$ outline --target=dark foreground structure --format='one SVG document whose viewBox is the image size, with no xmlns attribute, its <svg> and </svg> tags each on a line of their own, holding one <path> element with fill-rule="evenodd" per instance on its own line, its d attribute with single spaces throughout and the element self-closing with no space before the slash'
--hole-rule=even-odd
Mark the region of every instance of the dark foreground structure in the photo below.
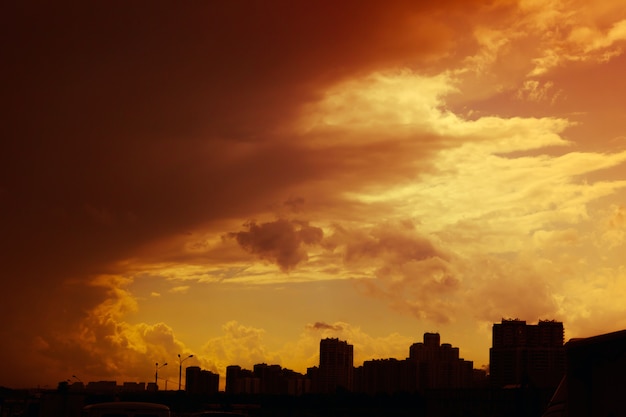
<svg viewBox="0 0 626 417">
<path fill-rule="evenodd" d="M 231 395 L 223 392 L 212 395 L 192 395 L 183 391 L 172 391 L 133 393 L 121 393 L 114 395 L 88 395 L 81 393 L 53 390 L 35 393 L 6 392 L 0 402 L 0 417 L 81 417 L 81 411 L 87 406 L 104 402 L 146 402 L 166 405 L 171 411 L 171 417 L 197 417 L 199 412 L 229 412 L 251 417 L 469 417 L 541 417 L 553 392 L 527 387 L 518 387 L 504 389 L 485 387 L 472 389 L 434 389 L 421 392 L 406 392 L 370 394 L 341 391 L 325 394 L 306 394 L 299 396 L 262 394 L 245 394 Z"/>
<path fill-rule="evenodd" d="M 566 373 L 550 403 L 548 410 L 544 413 L 544 417 L 580 417 L 587 416 L 610 417 L 626 416 L 626 330 L 615 332 L 582 339 L 573 339 L 565 344 L 566 356 Z"/>
</svg>

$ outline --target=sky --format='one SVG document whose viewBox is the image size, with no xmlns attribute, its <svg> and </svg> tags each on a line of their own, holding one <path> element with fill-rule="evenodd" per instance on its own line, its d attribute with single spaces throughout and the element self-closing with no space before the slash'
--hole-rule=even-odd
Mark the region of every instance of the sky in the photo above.
<svg viewBox="0 0 626 417">
<path fill-rule="evenodd" d="M 328 0 L 208 1 L 204 2 L 90 2 L 83 4 L 4 2 L 0 14 L 2 95 L 0 133 L 0 356 L 3 360 L 0 387 L 53 387 L 66 379 L 153 382 L 156 364 L 169 363 L 159 370 L 159 387 L 176 388 L 180 366 L 199 366 L 224 375 L 228 365 L 277 364 L 301 373 L 318 364 L 319 340 L 333 336 L 354 345 L 355 367 L 370 359 L 407 358 L 410 344 L 422 341 L 424 332 L 437 332 L 478 369 L 488 365 L 492 325 L 506 318 L 563 321 L 566 340 L 625 329 L 626 271 L 623 254 L 626 248 L 626 52 L 626 6 L 623 1 L 542 0 L 332 1 Z"/>
</svg>

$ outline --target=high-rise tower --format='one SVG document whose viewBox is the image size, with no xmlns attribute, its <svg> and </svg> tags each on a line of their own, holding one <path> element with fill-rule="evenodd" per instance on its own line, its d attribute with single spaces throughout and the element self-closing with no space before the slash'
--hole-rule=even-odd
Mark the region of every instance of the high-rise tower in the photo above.
<svg viewBox="0 0 626 417">
<path fill-rule="evenodd" d="M 500 387 L 510 385 L 557 386 L 564 373 L 565 367 L 564 334 L 563 323 L 554 321 L 541 321 L 536 325 L 529 325 L 523 320 L 504 320 L 500 323 L 493 324 L 492 346 L 490 350 L 490 380 L 492 385 Z"/>
<path fill-rule="evenodd" d="M 335 392 L 339 389 L 344 389 L 350 391 L 353 389 L 353 376 L 354 372 L 353 363 L 353 346 L 336 338 L 328 338 L 320 341 L 319 381 L 319 388 L 320 392 L 331 393 Z"/>
<path fill-rule="evenodd" d="M 471 386 L 473 374 L 473 362 L 465 360 L 459 357 L 459 348 L 447 343 L 440 344 L 440 337 L 439 333 L 424 333 L 423 339 L 423 343 L 415 343 L 410 346 L 409 353 L 409 359 L 418 365 L 418 387 L 427 389 L 430 388 L 458 388 Z"/>
</svg>

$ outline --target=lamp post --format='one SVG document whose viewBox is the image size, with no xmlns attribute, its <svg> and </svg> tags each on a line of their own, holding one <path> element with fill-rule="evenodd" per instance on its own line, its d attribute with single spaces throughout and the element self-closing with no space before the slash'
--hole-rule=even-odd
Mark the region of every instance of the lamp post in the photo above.
<svg viewBox="0 0 626 417">
<path fill-rule="evenodd" d="M 159 366 L 158 362 L 156 363 L 155 364 L 155 385 L 157 390 L 158 388 L 158 370 L 163 367 L 167 365 L 167 363 L 165 363 L 160 366 Z"/>
<path fill-rule="evenodd" d="M 179 381 L 178 388 L 179 392 L 181 389 L 181 385 L 182 367 L 182 363 L 186 360 L 193 357 L 193 354 L 192 354 L 188 356 L 183 359 L 180 354 L 178 354 L 179 362 Z"/>
<path fill-rule="evenodd" d="M 71 384 L 74 390 L 82 390 L 86 387 L 85 386 L 82 380 L 75 375 L 72 375 L 72 378 L 76 380 L 78 382 L 74 382 L 72 383 L 72 379 L 67 379 L 68 384 Z"/>
</svg>

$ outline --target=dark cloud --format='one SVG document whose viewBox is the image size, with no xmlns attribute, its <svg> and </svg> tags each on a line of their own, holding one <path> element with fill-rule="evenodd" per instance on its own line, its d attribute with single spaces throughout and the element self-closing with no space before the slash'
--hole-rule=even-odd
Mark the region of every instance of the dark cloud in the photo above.
<svg viewBox="0 0 626 417">
<path fill-rule="evenodd" d="M 285 219 L 279 219 L 273 222 L 259 224 L 252 222 L 245 224 L 249 231 L 238 232 L 230 234 L 245 250 L 262 258 L 276 263 L 285 273 L 309 258 L 303 245 L 311 245 L 320 243 L 323 237 L 323 232 L 321 228 L 309 226 L 308 222 L 294 221 L 289 221 Z"/>
<path fill-rule="evenodd" d="M 3 87 L 2 161 L 0 175 L 3 235 L 7 244 L 4 252 L 13 267 L 11 273 L 32 278 L 39 274 L 21 269 L 43 268 L 49 275 L 92 272 L 128 254 L 144 243 L 189 228 L 213 218 L 254 215 L 252 207 L 264 205 L 286 186 L 331 169 L 312 160 L 294 144 L 273 145 L 275 137 L 267 133 L 293 119 L 301 105 L 317 97 L 326 85 L 373 68 L 427 57 L 448 50 L 450 39 L 416 31 L 416 13 L 434 10 L 433 5 L 401 1 L 391 6 L 375 2 L 234 2 L 173 7 L 161 2 L 113 7 L 109 4 L 81 4 L 66 8 L 54 6 L 3 5 Z M 391 22 L 394 28 L 393 35 L 386 29 Z M 37 255 L 36 264 L 27 261 Z"/>
<path fill-rule="evenodd" d="M 371 259 L 373 258 L 388 259 L 395 264 L 408 262 L 414 260 L 422 260 L 437 256 L 445 257 L 444 253 L 440 250 L 427 238 L 421 235 L 412 222 L 402 223 L 383 223 L 369 230 L 348 230 L 338 226 L 330 241 L 341 242 L 345 247 L 344 256 L 347 263 L 356 262 L 363 258 Z"/>
<path fill-rule="evenodd" d="M 342 253 L 346 267 L 356 271 L 363 265 L 376 268 L 376 280 L 362 280 L 355 282 L 355 287 L 365 294 L 385 301 L 394 309 L 407 312 L 421 319 L 427 319 L 439 323 L 448 323 L 456 313 L 455 296 L 461 288 L 461 283 L 451 261 L 452 254 L 437 245 L 434 238 L 424 234 L 413 221 L 383 222 L 371 229 L 353 230 L 342 227 L 335 227 L 334 233 L 325 240 L 326 244 L 335 251 Z"/>
<path fill-rule="evenodd" d="M 334 325 L 323 322 L 314 322 L 316 323 L 307 325 L 307 328 L 314 330 L 327 330 L 340 331 L 344 328 L 340 325 Z"/>
<path fill-rule="evenodd" d="M 300 212 L 305 203 L 305 199 L 301 197 L 290 197 L 290 198 L 286 200 L 283 204 L 295 213 Z"/>
</svg>

